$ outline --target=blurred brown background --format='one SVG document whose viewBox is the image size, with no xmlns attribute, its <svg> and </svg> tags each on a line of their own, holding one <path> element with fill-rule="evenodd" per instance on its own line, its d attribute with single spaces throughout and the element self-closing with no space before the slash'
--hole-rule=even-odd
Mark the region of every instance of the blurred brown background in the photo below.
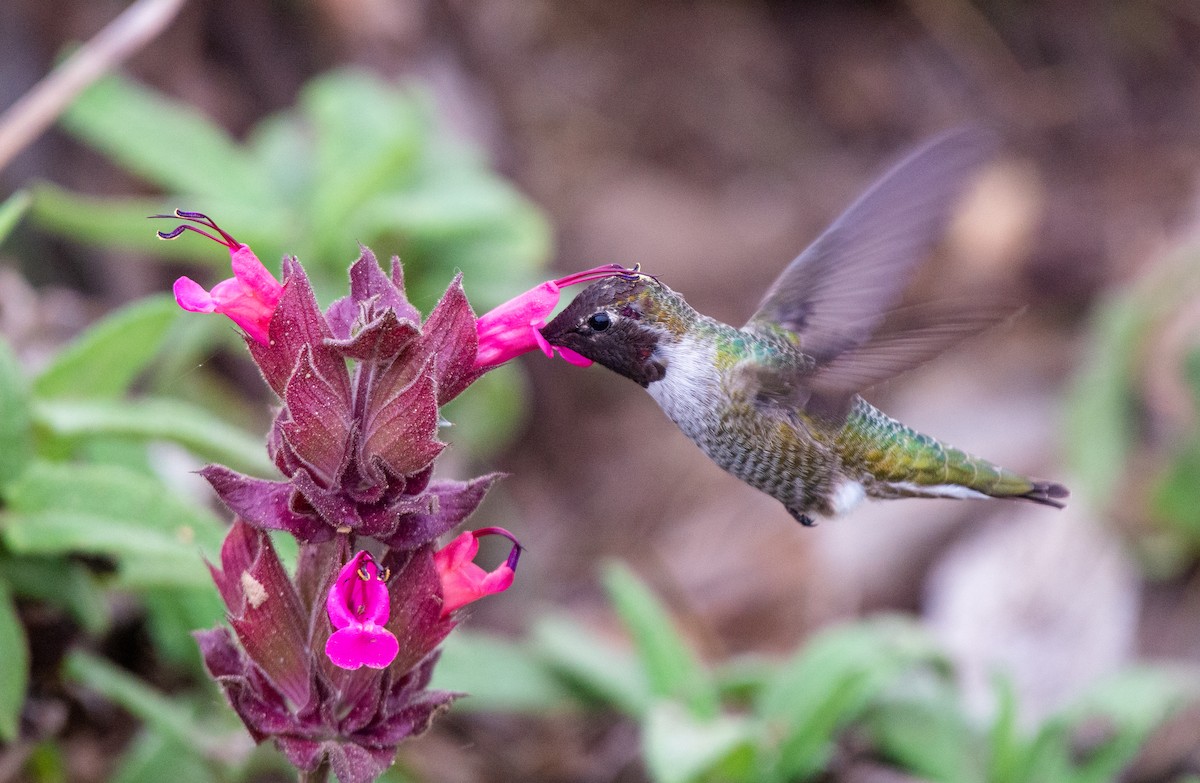
<svg viewBox="0 0 1200 783">
<path fill-rule="evenodd" d="M 931 299 L 1000 292 L 1029 305 L 1021 318 L 872 393 L 870 400 L 917 428 L 1019 470 L 1072 483 L 1060 453 L 1062 397 L 1087 347 L 1088 314 L 1095 303 L 1194 232 L 1200 151 L 1200 6 L 1188 0 L 1019 2 L 678 2 L 482 0 L 478 2 L 192 0 L 168 31 L 128 64 L 135 77 L 189 102 L 236 133 L 292 102 L 303 81 L 331 67 L 355 63 L 396 80 L 424 80 L 451 126 L 486 149 L 497 167 L 546 210 L 557 230 L 557 271 L 609 262 L 640 263 L 709 315 L 741 324 L 770 280 L 898 154 L 940 130 L 965 122 L 999 130 L 1005 153 L 982 177 L 941 253 L 923 269 L 913 295 Z M 840 520 L 801 530 L 778 504 L 722 473 L 682 436 L 638 387 L 599 368 L 580 370 L 536 357 L 524 361 L 532 379 L 529 424 L 497 466 L 514 474 L 475 520 L 516 530 L 529 548 L 516 589 L 479 610 L 474 625 L 519 631 L 544 606 L 568 607 L 599 623 L 610 623 L 596 584 L 596 564 L 605 557 L 624 557 L 661 593 L 707 655 L 791 650 L 815 627 L 884 608 L 922 613 L 980 683 L 995 660 L 1012 673 L 1028 709 L 1038 716 L 1060 704 L 1085 680 L 1136 657 L 1200 660 L 1200 584 L 1191 576 L 1146 587 L 1115 531 L 1119 510 L 1096 507 L 1080 494 L 1065 512 L 1014 503 L 911 501 L 869 505 Z M 408 751 L 418 766 L 427 754 L 440 779 L 610 780 L 629 774 L 630 726 L 537 725 L 527 719 L 460 718 Z M 7 105 L 49 68 L 61 47 L 92 35 L 124 5 L 104 0 L 6 0 L 0 10 L 0 101 Z M 52 132 L 2 173 L 6 191 L 38 175 L 93 193 L 124 193 L 141 187 L 65 137 Z M 163 286 L 144 266 L 89 268 L 86 251 L 38 239 L 54 259 L 48 282 L 81 287 L 105 303 Z M 444 767 L 448 746 L 462 768 Z"/>
</svg>

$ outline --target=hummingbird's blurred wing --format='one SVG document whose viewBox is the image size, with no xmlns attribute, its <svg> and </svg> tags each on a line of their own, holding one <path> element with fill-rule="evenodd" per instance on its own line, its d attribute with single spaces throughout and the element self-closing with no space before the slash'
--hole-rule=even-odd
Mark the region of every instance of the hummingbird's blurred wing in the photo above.
<svg viewBox="0 0 1200 783">
<path fill-rule="evenodd" d="M 823 365 L 819 365 L 801 381 L 811 398 L 809 405 L 838 406 L 840 401 L 926 362 L 961 341 L 1013 318 L 1020 311 L 1016 306 L 1003 302 L 994 301 L 969 307 L 963 303 L 932 303 L 905 308 L 891 312 L 867 341 L 844 351 Z"/>
<path fill-rule="evenodd" d="M 930 360 L 959 342 L 1014 317 L 1020 309 L 1005 302 L 995 301 L 969 307 L 959 302 L 922 304 L 892 311 L 865 342 L 849 348 L 822 365 L 783 366 L 746 359 L 739 363 L 730 377 L 764 412 L 791 417 L 798 409 L 832 424 L 840 423 L 848 412 L 854 395 Z"/>
<path fill-rule="evenodd" d="M 801 350 L 822 366 L 868 340 L 888 311 L 894 308 L 914 269 L 944 232 L 958 200 L 971 176 L 991 157 L 996 144 L 992 135 L 976 127 L 948 132 L 917 149 L 888 172 L 838 218 L 811 246 L 798 256 L 775 281 L 745 328 L 769 332 L 781 327 L 799 336 Z"/>
</svg>

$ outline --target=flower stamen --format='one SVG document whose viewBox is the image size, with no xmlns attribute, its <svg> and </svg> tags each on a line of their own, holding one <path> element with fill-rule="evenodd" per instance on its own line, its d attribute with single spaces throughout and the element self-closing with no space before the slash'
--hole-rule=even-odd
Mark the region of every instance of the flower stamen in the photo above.
<svg viewBox="0 0 1200 783">
<path fill-rule="evenodd" d="M 166 240 L 175 239 L 186 231 L 191 231 L 234 250 L 238 248 L 241 244 L 227 232 L 219 227 L 210 217 L 203 213 L 185 211 L 177 209 L 170 215 L 154 215 L 149 217 L 153 219 L 178 219 L 196 223 L 219 234 L 219 238 L 194 225 L 183 224 L 168 232 L 160 231 L 156 232 L 159 239 Z"/>
</svg>

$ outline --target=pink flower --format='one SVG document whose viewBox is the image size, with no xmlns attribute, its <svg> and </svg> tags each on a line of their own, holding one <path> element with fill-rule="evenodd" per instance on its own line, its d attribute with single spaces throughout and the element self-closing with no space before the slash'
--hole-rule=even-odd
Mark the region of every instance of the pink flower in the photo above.
<svg viewBox="0 0 1200 783">
<path fill-rule="evenodd" d="M 249 336 L 262 345 L 269 345 L 268 327 L 282 293 L 283 287 L 263 265 L 247 245 L 239 243 L 204 214 L 177 210 L 173 216 L 156 214 L 156 218 L 177 218 L 194 223 L 216 232 L 217 237 L 193 225 L 181 225 L 169 232 L 157 232 L 160 239 L 172 239 L 189 230 L 229 247 L 234 276 L 215 285 L 210 292 L 186 276 L 177 279 L 172 290 L 179 306 L 188 311 L 205 313 L 216 312 L 227 316 L 246 331 Z"/>
<path fill-rule="evenodd" d="M 509 531 L 498 527 L 489 527 L 473 531 L 465 531 L 440 550 L 434 554 L 434 563 L 440 577 L 443 597 L 442 617 L 446 617 L 456 610 L 485 596 L 504 591 L 512 584 L 521 549 L 519 542 Z M 492 534 L 504 535 L 514 544 L 506 561 L 491 572 L 486 572 L 472 561 L 479 550 L 478 538 Z"/>
<path fill-rule="evenodd" d="M 591 361 L 569 349 L 551 346 L 539 331 L 559 301 L 561 288 L 617 275 L 629 275 L 637 272 L 616 264 L 609 264 L 543 283 L 488 312 L 476 320 L 478 339 L 476 367 L 494 367 L 539 347 L 547 357 L 553 357 L 555 349 L 566 361 L 578 366 L 589 366 Z"/>
<path fill-rule="evenodd" d="M 325 649 L 326 654 L 333 663 L 343 669 L 357 669 L 364 665 L 370 668 L 384 669 L 396 658 L 399 648 L 397 638 L 384 627 L 389 619 L 390 603 L 388 591 L 384 584 L 389 574 L 381 574 L 371 555 L 365 551 L 360 551 L 341 570 L 327 597 L 326 608 L 330 620 L 336 630 L 328 639 Z"/>
</svg>

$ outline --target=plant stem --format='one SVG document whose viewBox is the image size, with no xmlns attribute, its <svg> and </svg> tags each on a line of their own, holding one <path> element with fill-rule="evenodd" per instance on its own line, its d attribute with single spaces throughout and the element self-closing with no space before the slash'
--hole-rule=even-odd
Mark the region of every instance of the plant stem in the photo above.
<svg viewBox="0 0 1200 783">
<path fill-rule="evenodd" d="M 298 783 L 328 783 L 330 769 L 327 757 L 323 758 L 321 762 L 315 769 L 309 771 L 299 770 Z"/>
<path fill-rule="evenodd" d="M 107 73 L 160 33 L 178 12 L 185 0 L 137 0 L 89 41 L 83 45 L 0 116 L 0 170 L 54 121 L 76 96 L 94 81 Z"/>
</svg>

